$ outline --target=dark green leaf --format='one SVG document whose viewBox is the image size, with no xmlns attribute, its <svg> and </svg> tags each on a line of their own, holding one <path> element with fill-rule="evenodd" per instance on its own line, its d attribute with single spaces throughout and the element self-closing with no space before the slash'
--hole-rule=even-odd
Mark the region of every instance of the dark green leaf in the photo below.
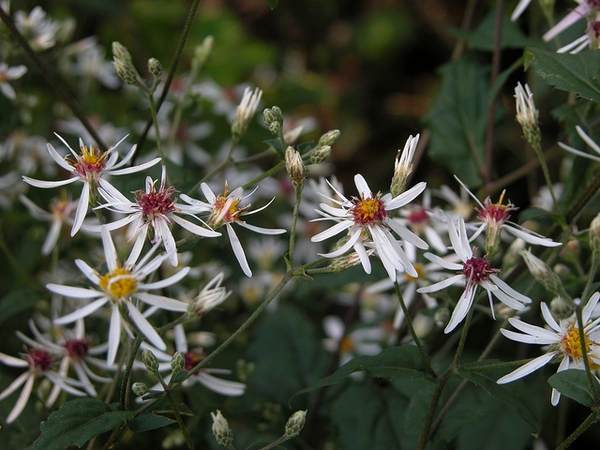
<svg viewBox="0 0 600 450">
<path fill-rule="evenodd" d="M 272 443 L 270 442 L 257 442 L 253 444 L 246 448 L 246 450 L 258 450 L 263 448 Z M 277 449 L 286 450 L 286 448 L 282 446 L 278 445 L 277 446 L 271 447 L 269 448 Z"/>
<path fill-rule="evenodd" d="M 160 428 L 170 425 L 176 422 L 175 420 L 161 415 L 155 414 L 154 412 L 149 414 L 144 414 L 129 421 L 128 426 L 132 431 L 137 432 L 143 432 Z"/>
<path fill-rule="evenodd" d="M 367 356 L 363 355 L 354 357 L 352 360 L 340 367 L 336 372 L 329 376 L 322 379 L 308 389 L 303 392 L 339 382 L 347 377 L 352 373 L 358 371 L 362 371 L 372 377 L 379 377 L 391 380 L 402 378 L 431 380 L 431 378 L 427 373 L 427 367 L 421 356 L 419 351 L 416 346 L 406 345 L 398 347 L 389 347 L 383 350 L 380 354 L 373 356 Z"/>
<path fill-rule="evenodd" d="M 559 372 L 551 376 L 548 381 L 551 386 L 556 389 L 562 394 L 590 408 L 595 406 L 594 398 L 588 377 L 584 370 L 571 369 Z M 597 394 L 600 394 L 600 385 L 594 377 L 592 377 L 593 382 Z"/>
<path fill-rule="evenodd" d="M 358 384 L 353 384 L 342 392 L 334 401 L 331 412 L 331 419 L 337 428 L 340 442 L 339 448 L 350 449 L 389 450 L 414 449 L 416 445 L 416 439 L 406 435 L 401 419 L 405 410 L 405 402 L 401 395 L 390 387 L 380 387 L 371 382 L 366 382 Z"/>
<path fill-rule="evenodd" d="M 478 362 L 472 365 L 468 364 L 461 367 L 457 372 L 457 374 L 470 381 L 483 389 L 494 398 L 513 407 L 522 419 L 530 425 L 534 432 L 539 432 L 541 425 L 540 412 L 532 397 L 527 394 L 527 390 L 523 382 L 519 380 L 508 384 L 501 385 L 496 382 L 501 376 L 505 374 L 505 370 L 499 369 L 489 369 L 485 368 L 485 362 Z M 468 369 L 477 367 L 476 371 Z M 489 364 L 495 364 L 498 362 L 494 361 Z"/>
<path fill-rule="evenodd" d="M 82 446 L 91 439 L 120 425 L 133 417 L 134 412 L 113 410 L 107 403 L 91 398 L 81 398 L 66 402 L 60 410 L 54 412 L 40 425 L 41 435 L 29 448 L 29 450 L 63 450 L 66 446 L 73 445 Z"/>
<path fill-rule="evenodd" d="M 580 97 L 600 103 L 600 55 L 596 52 L 584 52 L 576 54 L 558 53 L 537 48 L 527 48 L 526 51 L 531 65 L 536 73 L 548 84 L 560 90 L 576 93 Z"/>
<path fill-rule="evenodd" d="M 0 302 L 0 324 L 1 324 L 14 315 L 31 307 L 41 298 L 29 289 L 20 290 L 14 291 L 6 295 Z"/>
<path fill-rule="evenodd" d="M 269 6 L 271 9 L 271 10 L 275 9 L 278 4 L 279 0 L 269 0 Z"/>
<path fill-rule="evenodd" d="M 466 33 L 461 30 L 452 30 L 452 33 L 460 37 L 467 39 L 468 44 L 471 48 L 488 51 L 494 51 L 495 41 L 496 15 L 494 10 L 488 14 L 484 20 L 480 23 L 474 31 L 470 33 Z M 508 16 L 504 14 L 502 28 L 502 37 L 501 48 L 525 48 L 532 43 L 521 31 L 513 21 L 512 22 Z"/>
<path fill-rule="evenodd" d="M 443 78 L 441 89 L 430 112 L 425 121 L 431 132 L 429 151 L 432 158 L 448 167 L 452 171 L 469 187 L 477 187 L 481 182 L 480 174 L 483 169 L 488 103 L 490 92 L 488 70 L 473 61 L 464 58 L 443 66 L 440 71 Z"/>
</svg>

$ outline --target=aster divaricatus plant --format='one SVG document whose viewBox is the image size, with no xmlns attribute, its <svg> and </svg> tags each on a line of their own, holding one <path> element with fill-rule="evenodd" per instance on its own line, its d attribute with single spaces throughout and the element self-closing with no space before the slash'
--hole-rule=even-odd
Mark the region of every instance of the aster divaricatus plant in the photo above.
<svg viewBox="0 0 600 450">
<path fill-rule="evenodd" d="M 505 384 L 521 378 L 544 366 L 557 358 L 561 358 L 557 372 L 569 369 L 584 369 L 582 345 L 575 315 L 557 322 L 546 303 L 541 303 L 541 312 L 548 327 L 542 327 L 526 323 L 517 318 L 509 318 L 509 323 L 521 333 L 504 329 L 500 330 L 504 336 L 514 341 L 530 344 L 548 345 L 546 353 L 533 359 L 515 370 L 497 380 L 498 384 Z M 600 297 L 600 293 L 595 292 L 582 310 L 584 344 L 590 366 L 597 368 L 600 364 L 600 318 L 593 319 L 592 315 Z M 557 405 L 560 399 L 560 392 L 553 388 L 551 396 L 552 405 Z"/>
<path fill-rule="evenodd" d="M 357 254 L 366 273 L 371 273 L 371 264 L 367 253 L 366 246 L 373 245 L 391 280 L 395 282 L 398 272 L 405 272 L 416 278 L 418 274 L 402 247 L 392 232 L 418 248 L 427 249 L 428 244 L 407 228 L 397 219 L 390 217 L 390 212 L 398 209 L 408 204 L 426 189 L 426 182 L 421 182 L 410 189 L 394 197 L 390 193 L 383 195 L 380 192 L 374 195 L 362 175 L 358 174 L 354 177 L 355 184 L 360 196 L 348 199 L 331 184 L 330 186 L 338 198 L 326 197 L 329 203 L 320 203 L 320 210 L 315 210 L 323 217 L 312 220 L 334 220 L 336 224 L 312 237 L 312 242 L 320 242 L 348 230 L 347 241 L 334 251 L 320 255 L 329 258 L 335 258 L 342 255 L 353 248 Z"/>
<path fill-rule="evenodd" d="M 152 290 L 161 289 L 175 284 L 186 276 L 191 268 L 185 267 L 174 274 L 162 280 L 146 283 L 143 280 L 159 268 L 168 255 L 164 254 L 152 258 L 160 243 L 155 244 L 150 251 L 140 259 L 144 241 L 136 241 L 124 265 L 119 261 L 113 241 L 108 229 L 104 226 L 101 230 L 105 257 L 108 273 L 101 274 L 79 258 L 75 263 L 80 270 L 96 286 L 90 289 L 49 283 L 45 286 L 52 292 L 71 298 L 83 300 L 93 300 L 80 308 L 54 321 L 56 325 L 68 324 L 90 315 L 108 303 L 112 306 L 108 337 L 107 365 L 113 365 L 119 346 L 122 325 L 131 321 L 139 331 L 154 346 L 162 350 L 166 350 L 166 345 L 158 333 L 138 308 L 138 304 L 136 300 L 161 309 L 183 313 L 187 311 L 188 304 L 168 297 L 147 292 Z"/>
<path fill-rule="evenodd" d="M 461 261 L 461 263 L 452 262 L 430 253 L 424 253 L 427 259 L 447 269 L 458 273 L 434 284 L 416 290 L 420 293 L 432 293 L 443 289 L 455 284 L 465 284 L 465 288 L 456 305 L 444 332 L 449 333 L 463 320 L 472 306 L 477 292 L 477 287 L 480 286 L 487 291 L 492 314 L 494 313 L 492 294 L 508 307 L 515 310 L 524 310 L 526 304 L 531 302 L 530 298 L 516 291 L 495 274 L 500 271 L 492 267 L 485 257 L 476 257 L 471 246 L 467 235 L 465 223 L 462 218 L 458 218 L 456 222 L 452 219 L 448 219 L 450 241 L 455 252 Z"/>
<path fill-rule="evenodd" d="M 41 188 L 54 188 L 77 182 L 83 182 L 83 187 L 79 199 L 71 231 L 71 236 L 75 235 L 81 227 L 90 203 L 96 196 L 99 187 L 106 189 L 114 189 L 107 179 L 110 175 L 125 175 L 145 170 L 160 162 L 160 157 L 139 165 L 130 167 L 124 167 L 133 157 L 137 146 L 133 145 L 129 153 L 118 163 L 119 154 L 116 147 L 125 139 L 125 137 L 104 152 L 92 145 L 88 146 L 84 145 L 83 140 L 79 140 L 81 154 L 76 153 L 60 135 L 56 135 L 70 151 L 71 155 L 63 158 L 49 142 L 47 148 L 54 161 L 62 168 L 71 174 L 71 177 L 65 180 L 53 181 L 41 181 L 23 175 L 23 180 L 33 186 Z"/>
<path fill-rule="evenodd" d="M 206 183 L 202 183 L 200 188 L 208 203 L 191 198 L 183 194 L 179 197 L 190 205 L 191 210 L 199 214 L 208 213 L 207 224 L 215 230 L 222 226 L 226 227 L 230 243 L 234 253 L 245 275 L 251 278 L 252 272 L 246 258 L 245 253 L 239 239 L 236 234 L 232 224 L 237 224 L 256 233 L 267 235 L 276 235 L 285 233 L 286 229 L 268 229 L 249 224 L 241 218 L 259 212 L 270 206 L 272 200 L 262 207 L 248 212 L 249 204 L 240 207 L 241 202 L 252 194 L 254 191 L 244 197 L 244 189 L 239 187 L 229 192 L 227 182 L 225 185 L 223 192 L 216 195 Z"/>
</svg>

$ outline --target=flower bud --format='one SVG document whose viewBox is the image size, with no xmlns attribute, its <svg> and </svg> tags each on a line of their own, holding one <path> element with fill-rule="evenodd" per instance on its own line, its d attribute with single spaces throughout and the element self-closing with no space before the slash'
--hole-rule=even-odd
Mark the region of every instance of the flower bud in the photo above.
<svg viewBox="0 0 600 450">
<path fill-rule="evenodd" d="M 590 224 L 589 233 L 589 239 L 590 247 L 593 253 L 594 257 L 599 258 L 600 256 L 600 213 L 595 217 Z"/>
<path fill-rule="evenodd" d="M 411 136 L 407 139 L 404 149 L 401 152 L 399 149 L 395 162 L 395 168 L 390 188 L 390 192 L 394 198 L 403 192 L 404 192 L 405 186 L 409 176 L 412 171 L 413 165 L 412 163 L 420 135 L 418 133 L 415 137 Z"/>
<path fill-rule="evenodd" d="M 267 126 L 272 134 L 277 134 L 281 131 L 283 124 L 283 115 L 281 110 L 278 106 L 274 106 L 271 108 L 267 108 L 263 111 L 263 115 L 264 121 Z"/>
<path fill-rule="evenodd" d="M 324 134 L 320 137 L 318 142 L 317 147 L 326 146 L 330 146 L 339 138 L 340 134 L 341 134 L 339 130 L 335 129 L 333 129 Z"/>
<path fill-rule="evenodd" d="M 112 42 L 112 49 L 113 55 L 115 60 L 119 60 L 124 64 L 132 68 L 134 67 L 133 62 L 131 55 L 127 49 L 123 45 L 116 41 Z"/>
<path fill-rule="evenodd" d="M 332 150 L 330 145 L 324 145 L 318 147 L 311 151 L 309 158 L 309 164 L 318 164 L 323 162 L 327 160 L 331 154 Z"/>
<path fill-rule="evenodd" d="M 124 64 L 120 61 L 114 60 L 113 65 L 118 76 L 118 77 L 126 83 L 132 85 L 138 85 L 137 72 L 133 70 L 128 66 Z"/>
<path fill-rule="evenodd" d="M 155 58 L 150 58 L 148 61 L 148 69 L 151 74 L 156 78 L 159 78 L 163 73 L 163 68 L 160 62 Z"/>
<path fill-rule="evenodd" d="M 565 243 L 559 254 L 563 258 L 568 261 L 573 263 L 577 263 L 579 259 L 580 249 L 580 243 L 576 240 L 572 239 Z"/>
<path fill-rule="evenodd" d="M 294 186 L 300 186 L 304 182 L 305 174 L 305 169 L 302 157 L 299 152 L 292 147 L 288 146 L 285 152 L 285 163 L 286 169 Z"/>
<path fill-rule="evenodd" d="M 568 297 L 565 292 L 560 279 L 557 274 L 552 271 L 544 262 L 535 256 L 528 250 L 523 250 L 521 254 L 533 277 L 546 289 L 560 296 L 564 294 L 567 299 Z"/>
<path fill-rule="evenodd" d="M 195 48 L 194 55 L 191 65 L 194 72 L 196 72 L 205 64 L 212 52 L 214 44 L 214 39 L 212 35 L 208 35 L 203 41 L 201 45 L 199 45 Z"/>
<path fill-rule="evenodd" d="M 156 357 L 151 351 L 147 350 L 142 350 L 142 361 L 146 368 L 149 373 L 153 375 L 158 375 L 158 367 L 159 365 Z"/>
<path fill-rule="evenodd" d="M 539 145 L 541 138 L 541 134 L 538 123 L 539 112 L 536 108 L 533 98 L 533 94 L 527 84 L 525 84 L 525 89 L 519 82 L 515 89 L 516 109 L 516 118 L 522 129 L 525 140 L 533 146 Z"/>
<path fill-rule="evenodd" d="M 551 300 L 550 305 L 550 309 L 553 316 L 559 320 L 570 318 L 573 313 L 574 309 L 572 304 L 566 301 L 559 296 Z"/>
<path fill-rule="evenodd" d="M 294 413 L 288 420 L 285 427 L 285 434 L 287 438 L 292 438 L 298 435 L 304 426 L 306 419 L 307 410 L 299 410 Z"/>
<path fill-rule="evenodd" d="M 132 386 L 132 390 L 136 396 L 140 396 L 140 397 L 144 395 L 148 392 L 148 389 L 144 382 L 134 382 Z"/>
<path fill-rule="evenodd" d="M 333 259 L 331 264 L 328 266 L 330 271 L 334 273 L 338 273 L 344 271 L 362 263 L 357 253 L 354 252 L 347 255 L 340 256 Z M 370 256 L 374 253 L 374 249 L 367 249 L 367 255 Z"/>
<path fill-rule="evenodd" d="M 253 92 L 248 86 L 244 92 L 242 99 L 237 109 L 231 128 L 232 135 L 238 138 L 244 135 L 251 120 L 254 115 L 262 96 L 262 90 L 255 88 Z"/>
<path fill-rule="evenodd" d="M 181 370 L 185 365 L 185 361 L 186 363 L 185 357 L 183 353 L 178 351 L 173 356 L 171 361 L 171 365 L 173 376 L 174 376 L 181 371 Z"/>
<path fill-rule="evenodd" d="M 230 447 L 233 441 L 233 433 L 227 421 L 218 409 L 216 413 L 210 412 L 213 419 L 212 431 L 215 438 L 217 442 L 221 445 L 225 447 Z"/>
<path fill-rule="evenodd" d="M 205 286 L 194 300 L 188 305 L 187 314 L 189 318 L 194 318 L 202 316 L 226 300 L 232 292 L 228 292 L 225 287 L 221 286 L 224 277 L 224 273 L 222 272 L 216 276 Z"/>
</svg>

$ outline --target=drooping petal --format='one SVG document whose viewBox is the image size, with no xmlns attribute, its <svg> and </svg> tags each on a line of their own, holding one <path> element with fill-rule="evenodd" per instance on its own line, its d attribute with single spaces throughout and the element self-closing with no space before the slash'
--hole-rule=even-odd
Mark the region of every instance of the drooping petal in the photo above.
<svg viewBox="0 0 600 450">
<path fill-rule="evenodd" d="M 227 223 L 226 226 L 230 243 L 232 247 L 235 256 L 243 271 L 246 276 L 250 277 L 252 276 L 252 272 L 249 266 L 242 246 L 231 224 Z"/>
<path fill-rule="evenodd" d="M 127 308 L 132 319 L 135 324 L 140 332 L 147 338 L 149 342 L 160 350 L 164 351 L 167 348 L 165 343 L 157 332 L 148 321 L 140 312 L 131 302 L 127 302 Z"/>
<path fill-rule="evenodd" d="M 183 312 L 187 311 L 188 304 L 184 302 L 169 298 L 164 296 L 142 292 L 136 292 L 135 297 L 147 304 L 158 307 L 158 308 L 168 310 L 170 311 Z"/>
<path fill-rule="evenodd" d="M 557 352 L 551 352 L 540 356 L 527 363 L 506 375 L 497 380 L 497 384 L 505 384 L 514 381 L 523 377 L 546 365 L 548 363 L 556 356 Z"/>
<path fill-rule="evenodd" d="M 21 413 L 25 407 L 28 401 L 32 391 L 35 378 L 32 373 L 25 373 L 15 381 L 19 380 L 24 375 L 28 376 L 20 382 L 25 381 L 25 384 L 20 394 L 18 399 L 6 420 L 6 423 L 9 424 L 16 420 Z"/>
<path fill-rule="evenodd" d="M 58 325 L 62 325 L 70 323 L 87 316 L 91 314 L 97 310 L 109 301 L 108 297 L 103 297 L 89 304 L 82 307 L 75 311 L 60 318 L 53 320 L 54 324 Z"/>
</svg>

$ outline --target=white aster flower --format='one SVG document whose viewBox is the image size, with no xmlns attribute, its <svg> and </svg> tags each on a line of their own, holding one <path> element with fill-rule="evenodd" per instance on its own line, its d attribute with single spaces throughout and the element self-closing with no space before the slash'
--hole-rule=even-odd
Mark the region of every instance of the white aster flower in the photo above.
<svg viewBox="0 0 600 450">
<path fill-rule="evenodd" d="M 4 400 L 23 385 L 22 390 L 11 411 L 6 419 L 6 423 L 9 424 L 16 420 L 25 407 L 31 395 L 35 381 L 41 377 L 47 378 L 53 385 L 66 392 L 72 395 L 84 397 L 86 393 L 76 388 L 80 386 L 80 382 L 65 377 L 54 370 L 53 371 L 54 361 L 53 355 L 43 349 L 33 349 L 28 351 L 19 358 L 0 353 L 0 362 L 6 365 L 13 367 L 27 368 L 28 370 L 15 379 L 5 390 L 0 393 L 0 400 Z M 56 397 L 46 399 L 46 407 L 51 407 Z"/>
<path fill-rule="evenodd" d="M 188 315 L 195 317 L 200 317 L 225 301 L 231 293 L 231 291 L 227 291 L 225 287 L 221 286 L 224 276 L 224 272 L 221 272 L 208 283 L 204 287 L 200 292 L 190 303 L 188 307 Z"/>
<path fill-rule="evenodd" d="M 491 309 L 494 315 L 492 294 L 509 307 L 515 310 L 525 310 L 524 304 L 530 303 L 531 299 L 517 292 L 495 275 L 499 269 L 494 269 L 486 259 L 475 257 L 469 243 L 464 220 L 458 219 L 457 223 L 448 219 L 449 234 L 453 249 L 463 264 L 453 262 L 430 253 L 425 253 L 425 257 L 431 261 L 445 268 L 459 273 L 429 286 L 416 289 L 420 293 L 429 293 L 438 291 L 455 284 L 465 284 L 466 288 L 459 299 L 444 332 L 449 333 L 465 318 L 474 301 L 478 285 L 487 291 Z"/>
<path fill-rule="evenodd" d="M 187 311 L 187 303 L 172 299 L 161 295 L 151 294 L 146 291 L 164 288 L 176 283 L 186 276 L 189 271 L 188 266 L 165 279 L 145 284 L 143 280 L 157 269 L 168 255 L 157 256 L 150 260 L 157 248 L 157 244 L 140 260 L 143 242 L 136 241 L 127 260 L 122 266 L 118 259 L 112 238 L 107 228 L 102 226 L 101 232 L 108 273 L 101 275 L 82 260 L 75 260 L 76 265 L 82 272 L 96 287 L 89 289 L 49 283 L 45 286 L 51 291 L 70 298 L 94 301 L 54 321 L 57 326 L 76 321 L 91 314 L 106 304 L 110 302 L 111 312 L 108 340 L 107 364 L 113 365 L 118 349 L 123 321 L 121 314 L 127 312 L 131 320 L 142 334 L 157 348 L 164 350 L 166 346 L 161 337 L 137 307 L 136 300 L 161 309 L 179 312 Z"/>
<path fill-rule="evenodd" d="M 9 83 L 9 81 L 21 78 L 27 71 L 27 67 L 23 65 L 13 67 L 9 67 L 6 63 L 0 63 L 0 92 L 5 96 L 11 100 L 14 100 L 16 97 L 16 93 L 12 86 Z"/>
<path fill-rule="evenodd" d="M 54 249 L 60 235 L 60 232 L 64 223 L 71 225 L 73 222 L 71 217 L 79 203 L 67 200 L 66 194 L 59 199 L 56 199 L 51 203 L 50 208 L 51 212 L 47 212 L 38 206 L 29 199 L 23 195 L 19 197 L 21 201 L 27 208 L 32 216 L 36 219 L 51 222 L 50 228 L 42 246 L 42 255 L 48 255 Z"/>
<path fill-rule="evenodd" d="M 553 39 L 565 30 L 583 18 L 587 21 L 587 28 L 586 33 L 573 41 L 557 50 L 558 53 L 577 53 L 589 46 L 598 45 L 600 26 L 600 4 L 595 0 L 575 0 L 580 4 L 570 12 L 562 19 L 542 36 L 542 39 L 547 42 Z"/>
<path fill-rule="evenodd" d="M 261 211 L 268 207 L 274 199 L 262 207 L 252 211 L 246 211 L 251 205 L 239 206 L 243 200 L 251 195 L 254 191 L 247 196 L 243 196 L 244 192 L 240 186 L 229 193 L 227 182 L 225 185 L 223 193 L 216 195 L 206 183 L 201 183 L 201 190 L 208 203 L 190 198 L 189 196 L 183 194 L 179 197 L 184 201 L 191 205 L 191 208 L 198 213 L 208 213 L 209 215 L 206 221 L 210 227 L 217 229 L 222 226 L 226 226 L 229 239 L 234 253 L 245 275 L 251 278 L 252 272 L 247 261 L 244 251 L 232 225 L 234 223 L 257 233 L 267 235 L 277 235 L 287 232 L 283 229 L 268 229 L 248 224 L 241 217 L 253 214 Z"/>
<path fill-rule="evenodd" d="M 79 181 L 84 185 L 82 189 L 71 232 L 71 236 L 75 235 L 79 230 L 86 215 L 91 198 L 96 195 L 96 190 L 100 187 L 106 189 L 117 190 L 105 179 L 111 175 L 125 175 L 141 171 L 153 166 L 160 161 L 159 157 L 138 166 L 123 168 L 133 157 L 136 149 L 136 144 L 132 147 L 126 156 L 117 164 L 119 154 L 116 148 L 124 138 L 105 152 L 102 152 L 91 144 L 89 148 L 80 140 L 81 155 L 76 153 L 61 136 L 56 135 L 70 150 L 72 157 L 62 158 L 52 145 L 48 143 L 47 147 L 50 154 L 60 167 L 71 173 L 72 177 L 62 181 L 42 181 L 23 176 L 24 181 L 33 186 L 43 188 L 52 188 L 66 185 Z"/>
<path fill-rule="evenodd" d="M 477 228 L 475 232 L 471 237 L 471 242 L 484 231 L 486 231 L 486 250 L 491 253 L 488 247 L 493 247 L 499 245 L 501 234 L 504 231 L 532 245 L 540 245 L 546 247 L 555 247 L 563 244 L 555 242 L 550 239 L 523 227 L 509 220 L 511 215 L 510 212 L 518 209 L 511 203 L 503 204 L 505 191 L 502 192 L 497 203 L 492 203 L 490 197 L 487 197 L 482 204 L 473 193 L 456 177 L 455 177 L 479 206 L 477 220 L 474 224 Z"/>
<path fill-rule="evenodd" d="M 203 368 L 182 383 L 183 387 L 188 387 L 196 383 L 200 383 L 214 392 L 227 396 L 240 396 L 244 394 L 246 387 L 244 383 L 225 379 L 217 377 L 211 374 L 228 374 L 232 371 L 225 369 Z M 201 348 L 189 349 L 184 327 L 180 324 L 174 327 L 175 345 L 175 350 L 182 353 L 185 359 L 183 370 L 188 371 L 192 370 L 205 356 Z M 171 370 L 172 355 L 145 345 L 144 348 L 149 349 L 156 357 L 158 361 L 163 361 L 159 364 L 158 371 L 164 371 Z M 150 389 L 161 391 L 164 389 L 159 383 Z M 173 374 L 168 374 L 164 380 L 167 385 Z"/>
<path fill-rule="evenodd" d="M 546 303 L 541 303 L 541 311 L 547 326 L 546 328 L 526 323 L 517 318 L 509 318 L 509 323 L 522 333 L 501 329 L 502 334 L 512 340 L 528 344 L 548 345 L 547 352 L 540 356 L 535 358 L 512 372 L 498 379 L 497 383 L 502 384 L 508 383 L 521 378 L 544 366 L 554 359 L 561 359 L 557 372 L 571 368 L 584 369 L 584 364 L 579 330 L 575 316 L 557 322 L 551 314 L 550 309 Z M 600 364 L 600 318 L 592 320 L 592 314 L 600 298 L 600 293 L 596 292 L 592 296 L 582 311 L 583 328 L 586 352 L 591 366 L 596 367 Z M 552 405 L 557 405 L 560 399 L 560 394 L 556 389 L 552 389 L 551 401 Z"/>
<path fill-rule="evenodd" d="M 405 241 L 410 243 L 419 248 L 424 249 L 428 248 L 427 243 L 405 227 L 399 220 L 389 217 L 390 212 L 406 205 L 416 198 L 426 187 L 426 182 L 421 182 L 410 189 L 395 197 L 388 193 L 382 196 L 380 192 L 374 196 L 362 175 L 356 174 L 354 180 L 361 198 L 348 199 L 332 185 L 330 185 L 338 198 L 326 197 L 329 203 L 320 203 L 321 210 L 315 210 L 324 217 L 312 220 L 332 220 L 337 222 L 334 226 L 312 237 L 312 242 L 320 242 L 348 230 L 347 241 L 334 251 L 320 255 L 329 258 L 335 258 L 342 255 L 353 247 L 359 257 L 366 273 L 371 273 L 371 266 L 365 245 L 373 245 L 391 280 L 396 281 L 397 272 L 405 271 L 412 276 L 418 276 L 417 272 L 399 242 L 393 235 L 392 231 Z"/>
<path fill-rule="evenodd" d="M 171 223 L 174 222 L 191 233 L 203 237 L 216 237 L 222 234 L 201 226 L 179 216 L 182 215 L 191 217 L 201 222 L 194 214 L 195 209 L 187 205 L 178 204 L 176 199 L 172 198 L 176 191 L 173 186 L 166 187 L 166 166 L 163 166 L 160 185 L 157 190 L 155 186 L 157 180 L 147 177 L 145 184 L 147 189 L 134 192 L 136 198 L 135 202 L 129 200 L 122 193 L 112 186 L 103 186 L 98 190 L 107 203 L 100 206 L 114 212 L 129 215 L 104 226 L 113 231 L 130 223 L 130 239 L 137 237 L 135 246 L 142 245 L 151 229 L 153 233 L 152 243 L 162 242 L 166 252 L 172 265 L 176 266 L 178 262 L 176 243 L 170 228 Z M 99 226 L 86 226 L 87 231 L 98 231 Z"/>
<path fill-rule="evenodd" d="M 87 392 L 89 396 L 96 397 L 97 393 L 91 381 L 92 380 L 103 383 L 111 383 L 113 379 L 100 376 L 90 369 L 89 364 L 106 370 L 110 369 L 105 362 L 92 356 L 106 352 L 107 345 L 91 346 L 92 338 L 85 333 L 84 321 L 80 319 L 76 323 L 73 330 L 62 329 L 58 330 L 52 330 L 52 334 L 59 338 L 53 339 L 41 333 L 31 319 L 29 323 L 31 331 L 35 339 L 30 338 L 17 330 L 17 336 L 31 348 L 48 352 L 54 358 L 60 358 L 58 373 L 61 377 L 67 377 L 69 369 L 73 369 L 83 389 Z M 49 395 L 47 401 L 53 404 L 60 392 L 60 386 L 55 385 Z"/>
<path fill-rule="evenodd" d="M 49 18 L 41 6 L 35 6 L 28 14 L 23 11 L 16 11 L 14 21 L 16 27 L 23 35 L 33 49 L 37 51 L 43 50 L 54 46 L 56 42 L 56 37 L 60 28 L 60 23 Z"/>
</svg>

